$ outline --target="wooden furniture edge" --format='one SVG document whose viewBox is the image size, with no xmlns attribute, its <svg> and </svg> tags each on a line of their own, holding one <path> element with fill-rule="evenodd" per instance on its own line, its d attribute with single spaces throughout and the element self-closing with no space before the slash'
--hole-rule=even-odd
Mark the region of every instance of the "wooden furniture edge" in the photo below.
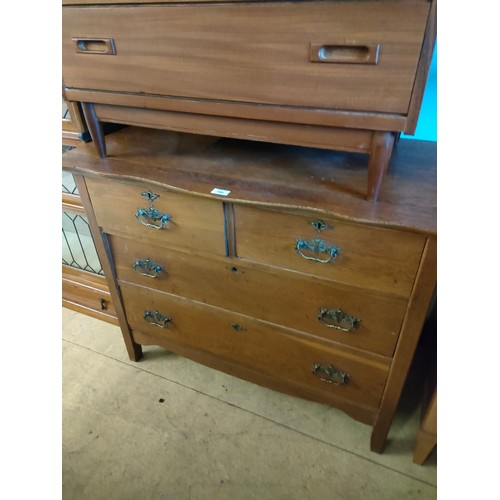
<svg viewBox="0 0 500 500">
<path fill-rule="evenodd" d="M 404 231 L 432 237 L 436 237 L 436 231 L 411 225 L 401 225 L 388 223 L 381 221 L 376 221 L 360 217 L 348 216 L 342 214 L 334 211 L 307 206 L 303 206 L 297 207 L 296 205 L 281 203 L 275 203 L 267 201 L 258 201 L 232 197 L 228 199 L 221 196 L 213 195 L 178 187 L 165 182 L 161 182 L 144 177 L 124 175 L 117 176 L 115 173 L 98 172 L 82 167 L 77 167 L 66 164 L 63 168 L 74 175 L 82 175 L 95 178 L 118 180 L 125 183 L 144 183 L 174 192 L 187 194 L 207 199 L 216 200 L 228 204 L 239 204 L 257 207 L 272 210 L 291 210 L 295 213 L 308 216 L 323 216 L 337 219 L 340 221 L 377 227 L 381 229 Z M 113 159 L 108 158 L 108 161 Z"/>
<path fill-rule="evenodd" d="M 416 129 L 429 71 L 432 59 L 437 33 L 437 0 L 431 0 L 431 4 L 420 58 L 409 106 L 408 116 L 404 131 L 406 134 L 413 135 Z"/>
<path fill-rule="evenodd" d="M 407 375 L 423 326 L 431 299 L 436 287 L 437 271 L 437 243 L 435 238 L 428 238 L 426 243 L 410 300 L 394 355 L 394 361 L 390 370 L 382 398 L 378 415 L 371 436 L 371 450 L 378 453 L 382 452 L 385 446 L 387 437 Z"/>
<path fill-rule="evenodd" d="M 275 122 L 280 122 L 299 125 L 310 125 L 356 129 L 386 131 L 404 131 L 408 119 L 403 115 L 385 113 L 365 112 L 277 105 L 189 98 L 120 92 L 103 91 L 87 89 L 65 88 L 65 94 L 75 101 L 106 105 L 195 114 Z"/>
<path fill-rule="evenodd" d="M 116 282 L 116 278 L 113 267 L 111 265 L 111 252 L 105 235 L 100 229 L 95 216 L 89 194 L 86 185 L 85 180 L 80 174 L 74 174 L 74 179 L 84 206 L 86 207 L 86 213 L 98 256 L 100 260 L 109 289 L 112 301 L 116 311 L 118 321 L 130 360 L 137 361 L 141 358 L 142 352 L 141 346 L 134 341 L 126 318 L 120 293 Z"/>
</svg>

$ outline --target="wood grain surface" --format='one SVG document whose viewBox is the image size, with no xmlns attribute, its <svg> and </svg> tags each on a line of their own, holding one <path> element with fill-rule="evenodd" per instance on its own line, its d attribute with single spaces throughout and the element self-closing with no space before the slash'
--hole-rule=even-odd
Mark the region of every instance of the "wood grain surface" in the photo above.
<svg viewBox="0 0 500 500">
<path fill-rule="evenodd" d="M 108 157 L 100 159 L 92 144 L 86 144 L 62 156 L 63 168 L 90 176 L 122 178 L 203 197 L 231 202 L 283 209 L 291 208 L 308 216 L 327 216 L 341 220 L 434 235 L 437 229 L 436 144 L 431 142 L 402 140 L 395 146 L 390 165 L 377 204 L 365 200 L 366 178 L 366 156 L 315 149 L 225 139 L 214 143 L 208 142 L 206 137 L 133 127 L 129 127 L 107 136 Z M 230 194 L 224 198 L 209 194 L 213 187 L 229 190 Z"/>
<path fill-rule="evenodd" d="M 184 4 L 72 7 L 63 9 L 62 38 L 63 76 L 66 88 L 76 88 L 245 102 L 375 112 L 407 114 L 423 41 L 430 4 L 423 2 L 288 2 L 285 9 L 280 3 L 247 2 L 243 3 Z M 310 61 L 310 43 L 322 45 L 381 45 L 377 65 L 315 63 Z M 76 37 L 113 39 L 117 55 L 77 54 L 72 39 Z"/>
<path fill-rule="evenodd" d="M 371 290 L 348 286 L 298 273 L 252 263 L 238 258 L 228 259 L 182 252 L 149 245 L 145 247 L 142 242 L 120 238 L 110 237 L 111 245 L 117 277 L 120 283 L 127 282 L 174 294 L 285 326 L 315 336 L 390 357 L 393 353 L 406 309 L 407 300 L 375 293 Z M 353 331 L 347 332 L 328 327 L 317 319 L 322 308 L 335 310 L 341 308 L 344 312 L 361 320 L 359 327 Z M 156 278 L 142 275 L 143 268 L 133 269 L 135 261 L 149 259 L 163 268 Z"/>
<path fill-rule="evenodd" d="M 266 374 L 286 378 L 288 382 L 329 392 L 346 401 L 372 406 L 378 406 L 390 364 L 388 359 L 354 351 L 297 334 L 274 325 L 256 321 L 252 318 L 146 288 L 124 284 L 121 288 L 128 320 L 133 329 L 152 333 L 158 336 L 164 336 L 180 344 L 189 345 L 216 355 L 222 359 L 237 360 L 239 364 L 255 368 Z M 341 385 L 327 384 L 312 373 L 313 363 L 330 364 L 349 375 L 348 383 Z M 156 327 L 143 318 L 145 310 L 159 311 L 172 318 L 167 328 Z M 230 325 L 238 325 L 241 330 L 237 331 Z"/>
</svg>

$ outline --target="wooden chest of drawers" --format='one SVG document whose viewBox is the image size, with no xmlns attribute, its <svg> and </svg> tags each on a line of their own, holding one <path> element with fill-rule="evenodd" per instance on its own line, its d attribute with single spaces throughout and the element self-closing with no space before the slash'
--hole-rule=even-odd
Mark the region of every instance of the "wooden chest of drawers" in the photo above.
<svg viewBox="0 0 500 500">
<path fill-rule="evenodd" d="M 435 145 L 403 142 L 396 153 L 398 158 L 384 188 L 384 200 L 373 206 L 354 194 L 363 166 L 345 168 L 339 156 L 329 152 L 286 146 L 252 147 L 253 142 L 222 140 L 209 146 L 198 136 L 191 136 L 192 145 L 180 151 L 178 133 L 130 128 L 114 133 L 108 138 L 109 157 L 102 158 L 88 145 L 64 156 L 64 167 L 74 172 L 93 230 L 130 358 L 139 360 L 142 345 L 156 344 L 217 369 L 290 394 L 332 405 L 373 426 L 371 449 L 381 452 L 435 286 L 436 239 L 435 220 Z M 337 162 L 335 182 L 323 182 L 330 174 L 330 162 Z"/>
<path fill-rule="evenodd" d="M 408 0 L 248 1 L 192 1 L 126 2 L 122 0 L 63 0 L 62 48 L 64 89 L 68 100 L 81 101 L 91 134 L 103 157 L 106 153 L 105 142 L 100 130 L 100 121 L 120 123 L 212 135 L 364 153 L 369 155 L 367 193 L 368 199 L 376 199 L 390 158 L 395 135 L 400 132 L 414 133 L 435 39 L 435 6 L 430 0 Z"/>
</svg>

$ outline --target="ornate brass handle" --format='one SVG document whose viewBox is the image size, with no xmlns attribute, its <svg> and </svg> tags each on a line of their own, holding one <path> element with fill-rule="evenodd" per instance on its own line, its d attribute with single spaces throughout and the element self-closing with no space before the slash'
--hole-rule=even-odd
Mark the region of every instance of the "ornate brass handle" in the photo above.
<svg viewBox="0 0 500 500">
<path fill-rule="evenodd" d="M 154 326 L 162 328 L 167 328 L 172 320 L 172 318 L 164 315 L 157 310 L 156 311 L 146 310 L 144 313 L 144 318 L 146 321 Z"/>
<path fill-rule="evenodd" d="M 319 363 L 314 363 L 313 366 L 312 373 L 316 376 L 322 381 L 336 385 L 344 385 L 348 382 L 350 378 L 349 374 L 342 371 L 332 365 L 322 365 Z"/>
<path fill-rule="evenodd" d="M 172 217 L 168 214 L 163 214 L 156 209 L 156 208 L 152 206 L 146 209 L 144 208 L 138 208 L 135 217 L 144 225 L 151 228 L 156 229 L 161 229 L 165 228 L 167 223 Z"/>
<path fill-rule="evenodd" d="M 163 269 L 163 267 L 159 264 L 154 263 L 151 259 L 147 258 L 143 260 L 136 260 L 132 267 L 135 271 L 144 276 L 154 278 L 158 277 L 158 276 Z"/>
<path fill-rule="evenodd" d="M 359 326 L 361 322 L 360 319 L 350 315 L 346 313 L 340 308 L 335 310 L 331 309 L 327 309 L 321 308 L 318 314 L 318 320 L 322 323 L 328 327 L 337 329 L 342 331 L 349 332 L 356 330 Z"/>
<path fill-rule="evenodd" d="M 340 248 L 326 243 L 320 238 L 318 237 L 313 240 L 296 239 L 296 245 L 294 248 L 297 253 L 306 260 L 322 263 L 327 263 L 335 260 L 338 254 L 341 250 Z M 304 254 L 303 251 L 307 251 L 316 254 L 325 254 L 328 256 L 324 259 Z"/>
</svg>

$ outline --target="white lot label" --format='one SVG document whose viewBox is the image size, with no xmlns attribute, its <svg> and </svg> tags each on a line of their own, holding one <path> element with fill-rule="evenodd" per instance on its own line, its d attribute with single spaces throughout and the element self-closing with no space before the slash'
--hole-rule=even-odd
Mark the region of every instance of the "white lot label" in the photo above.
<svg viewBox="0 0 500 500">
<path fill-rule="evenodd" d="M 215 189 L 212 189 L 211 194 L 217 194 L 215 195 L 225 196 L 229 195 L 231 191 L 217 188 L 213 188 Z"/>
</svg>

